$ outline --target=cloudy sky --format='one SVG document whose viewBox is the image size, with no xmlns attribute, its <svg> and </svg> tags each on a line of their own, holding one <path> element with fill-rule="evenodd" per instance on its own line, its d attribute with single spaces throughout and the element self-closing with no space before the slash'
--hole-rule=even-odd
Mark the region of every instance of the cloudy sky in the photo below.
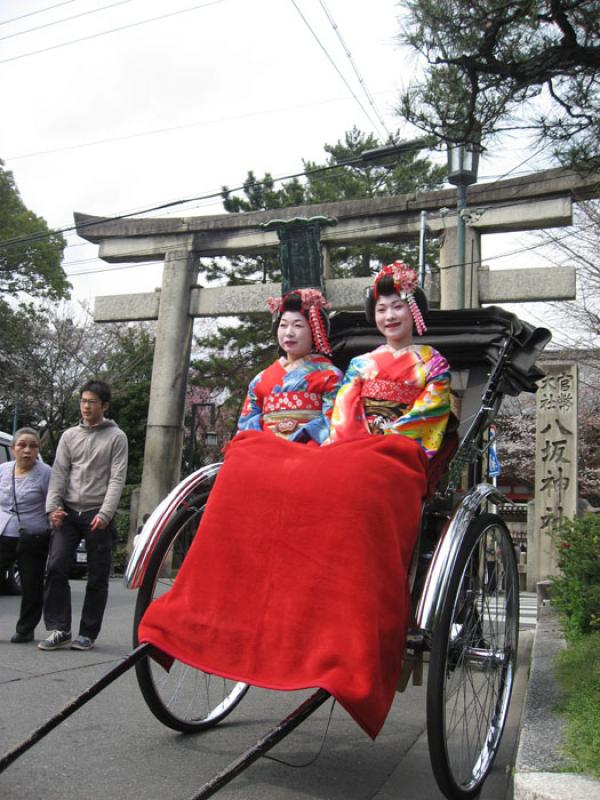
<svg viewBox="0 0 600 800">
<path fill-rule="evenodd" d="M 71 226 L 73 210 L 106 216 L 145 209 L 174 200 L 200 197 L 243 182 L 248 170 L 282 176 L 301 171 L 303 158 L 323 159 L 323 143 L 336 141 L 354 125 L 385 138 L 387 131 L 399 131 L 403 140 L 418 136 L 393 112 L 400 90 L 418 75 L 419 64 L 412 53 L 397 44 L 402 5 L 390 0 L 359 3 L 346 0 L 106 0 L 4 0 L 0 5 L 0 73 L 4 116 L 0 131 L 0 157 L 14 174 L 25 203 L 54 227 Z M 160 266 L 115 267 L 96 260 L 96 248 L 69 234 L 64 263 L 77 299 L 93 301 L 94 296 L 129 291 L 150 291 L 160 284 Z M 496 158 L 483 159 L 480 181 L 544 168 L 549 164 L 522 141 L 501 142 Z M 524 238 L 503 236 L 484 243 L 484 254 L 499 268 L 530 265 L 535 257 L 515 254 Z M 223 208 L 218 200 L 188 202 L 171 213 L 182 215 L 220 213 Z"/>
</svg>

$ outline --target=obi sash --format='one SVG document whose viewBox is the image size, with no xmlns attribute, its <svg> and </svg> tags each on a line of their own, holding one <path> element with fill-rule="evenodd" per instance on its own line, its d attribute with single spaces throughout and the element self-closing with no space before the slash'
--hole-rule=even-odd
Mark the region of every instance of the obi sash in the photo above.
<svg viewBox="0 0 600 800">
<path fill-rule="evenodd" d="M 383 434 L 387 426 L 405 413 L 407 409 L 423 391 L 419 386 L 381 379 L 369 379 L 364 382 L 361 391 L 361 397 L 370 434 Z"/>
<path fill-rule="evenodd" d="M 264 399 L 263 409 L 263 426 L 278 436 L 289 437 L 298 427 L 307 423 L 321 414 L 322 404 L 322 396 L 316 392 L 297 391 L 272 393 Z"/>
</svg>

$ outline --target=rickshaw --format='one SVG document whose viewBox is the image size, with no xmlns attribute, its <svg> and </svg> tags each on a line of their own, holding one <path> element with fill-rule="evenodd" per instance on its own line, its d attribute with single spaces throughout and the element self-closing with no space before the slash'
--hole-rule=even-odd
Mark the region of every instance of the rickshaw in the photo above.
<svg viewBox="0 0 600 800">
<path fill-rule="evenodd" d="M 491 443 L 489 432 L 504 396 L 534 391 L 543 373 L 535 364 L 551 336 L 545 328 L 535 328 L 499 307 L 454 311 L 430 311 L 427 317 L 428 331 L 422 341 L 438 349 L 451 363 L 453 410 L 443 446 L 430 464 L 429 492 L 423 506 L 421 528 L 410 571 L 413 611 L 398 691 L 402 691 L 408 683 L 423 684 L 423 664 L 428 661 L 426 701 L 428 742 L 433 772 L 441 790 L 449 800 L 465 800 L 478 794 L 491 768 L 501 741 L 515 675 L 519 624 L 519 580 L 513 545 L 508 527 L 495 509 L 504 499 L 487 477 L 487 450 Z M 125 575 L 126 586 L 138 590 L 134 624 L 134 642 L 137 646 L 137 626 L 152 600 L 169 590 L 191 544 L 221 464 L 205 465 L 177 485 L 151 514 L 137 538 Z M 141 692 L 152 713 L 166 726 L 184 733 L 204 731 L 223 721 L 243 700 L 250 686 L 203 673 L 176 660 L 167 672 L 156 657 L 148 657 L 148 645 L 138 645 L 135 666 Z M 195 798 L 208 798 L 294 729 L 330 696 L 320 689 L 267 735 L 202 788 Z M 358 312 L 341 312 L 332 316 L 331 341 L 334 361 L 343 371 L 352 357 L 374 349 L 383 340 Z"/>
<path fill-rule="evenodd" d="M 490 445 L 489 430 L 504 397 L 534 391 L 543 373 L 535 364 L 551 337 L 547 329 L 533 327 L 499 307 L 453 311 L 432 311 L 426 316 L 428 331 L 422 342 L 435 346 L 451 364 L 453 411 L 442 447 L 430 464 L 429 491 L 422 508 L 421 527 L 410 570 L 412 617 L 397 691 L 405 690 L 412 675 L 414 685 L 423 685 L 423 664 L 428 661 L 426 699 L 427 732 L 432 769 L 440 789 L 449 800 L 467 800 L 480 792 L 498 751 L 508 711 L 516 670 L 519 618 L 519 581 L 514 549 L 509 530 L 496 509 L 504 497 L 487 478 L 487 451 Z M 163 655 L 147 643 L 137 644 L 137 625 L 151 601 L 169 589 L 191 544 L 221 464 L 204 466 L 180 482 L 155 508 L 137 538 L 126 570 L 125 585 L 138 591 L 134 620 L 134 650 L 101 678 L 0 759 L 0 772 L 59 724 L 134 665 L 141 692 L 150 710 L 165 725 L 184 734 L 206 731 L 224 720 L 243 700 L 250 686 L 203 673 L 175 660 L 168 671 L 159 665 Z M 293 730 L 331 696 L 319 688 L 292 713 L 197 792 L 193 800 L 210 797 Z M 343 370 L 353 356 L 372 350 L 382 342 L 379 335 L 358 312 L 341 312 L 332 317 L 331 341 L 336 364 Z"/>
</svg>

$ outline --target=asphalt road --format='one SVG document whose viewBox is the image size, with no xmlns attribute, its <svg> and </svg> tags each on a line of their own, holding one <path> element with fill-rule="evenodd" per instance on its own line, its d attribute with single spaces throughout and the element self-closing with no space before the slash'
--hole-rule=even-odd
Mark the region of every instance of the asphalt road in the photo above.
<svg viewBox="0 0 600 800">
<path fill-rule="evenodd" d="M 282 693 L 251 689 L 239 707 L 217 729 L 188 737 L 163 727 L 145 706 L 132 669 L 62 724 L 0 774 L 0 797 L 4 800 L 180 800 L 193 797 L 203 784 L 299 704 L 307 693 Z M 429 763 L 425 731 L 425 687 L 412 687 L 397 697 L 379 738 L 373 743 L 338 705 L 335 709 L 323 744 L 331 704 L 327 703 L 271 752 L 278 757 L 298 765 L 310 761 L 322 750 L 315 762 L 304 768 L 293 768 L 262 758 L 216 795 L 222 800 L 438 800 L 442 797 L 435 783 Z M 42 652 L 33 644 L 13 645 L 8 641 L 13 631 L 19 598 L 0 596 L 0 753 L 10 749 L 108 670 L 130 650 L 131 625 L 135 595 L 115 580 L 111 584 L 104 629 L 95 649 L 89 652 L 70 651 Z M 532 633 L 521 635 L 520 662 L 509 721 L 495 765 L 481 795 L 482 800 L 511 800 L 511 771 L 526 680 Z M 84 583 L 73 581 L 74 613 L 79 614 Z"/>
</svg>

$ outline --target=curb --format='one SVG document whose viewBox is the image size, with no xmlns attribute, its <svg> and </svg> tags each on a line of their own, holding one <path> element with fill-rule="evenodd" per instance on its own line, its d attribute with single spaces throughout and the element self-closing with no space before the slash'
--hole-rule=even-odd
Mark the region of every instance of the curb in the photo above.
<svg viewBox="0 0 600 800">
<path fill-rule="evenodd" d="M 561 752 L 565 723 L 552 712 L 560 697 L 559 687 L 554 677 L 553 664 L 555 656 L 566 647 L 557 613 L 549 606 L 541 604 L 538 608 L 538 620 L 533 646 L 529 680 L 523 713 L 520 738 L 515 767 L 513 800 L 598 800 L 600 796 L 600 781 L 583 775 L 564 771 L 570 765 Z"/>
</svg>

